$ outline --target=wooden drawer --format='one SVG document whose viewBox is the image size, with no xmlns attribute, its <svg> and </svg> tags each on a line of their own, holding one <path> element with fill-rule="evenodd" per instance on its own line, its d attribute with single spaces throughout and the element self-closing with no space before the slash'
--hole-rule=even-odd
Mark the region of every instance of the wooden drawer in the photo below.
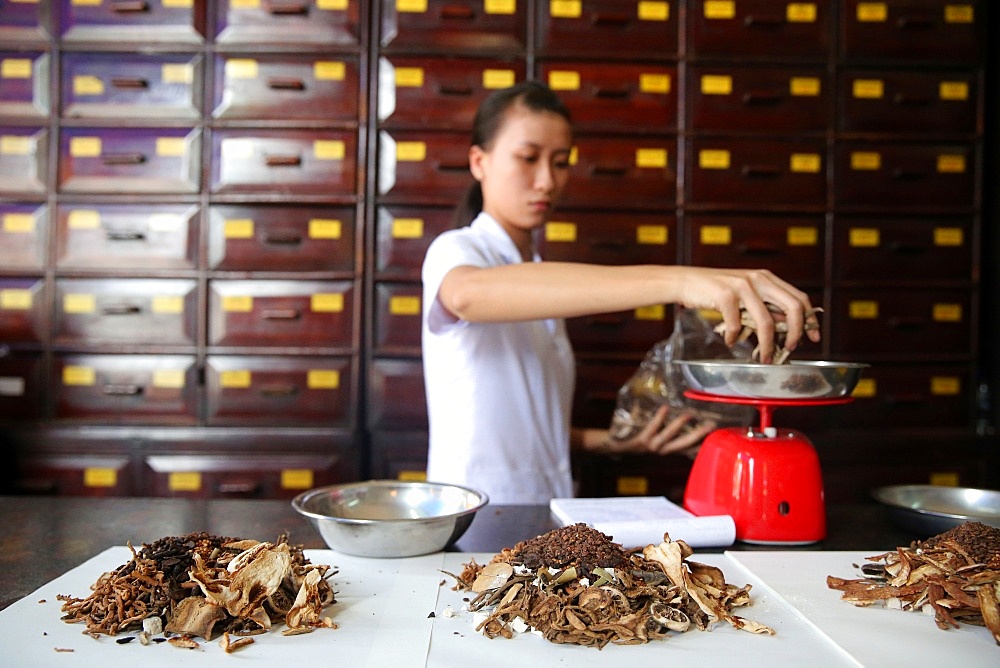
<svg viewBox="0 0 1000 668">
<path fill-rule="evenodd" d="M 210 280 L 209 285 L 209 308 L 208 343 L 216 346 L 270 347 L 317 346 L 353 349 L 356 340 L 355 305 L 356 286 L 352 281 L 234 280 Z"/>
<path fill-rule="evenodd" d="M 211 190 L 215 193 L 235 193 L 244 194 L 272 192 L 295 195 L 311 194 L 353 196 L 356 188 L 357 131 L 241 130 L 218 130 L 213 135 Z"/>
<path fill-rule="evenodd" d="M 429 44 L 437 51 L 444 53 L 485 51 L 511 53 L 523 52 L 526 45 L 526 19 L 528 3 L 509 0 L 486 2 L 479 0 L 382 0 L 380 46 L 394 50 L 426 49 Z"/>
<path fill-rule="evenodd" d="M 0 7 L 0 42 L 16 44 L 46 44 L 51 36 L 48 28 L 50 24 L 51 6 L 48 2 L 29 3 L 5 2 Z"/>
<path fill-rule="evenodd" d="M 59 22 L 63 39 L 67 41 L 104 41 L 115 44 L 145 45 L 151 43 L 201 44 L 205 39 L 205 0 L 189 0 L 182 2 L 82 2 L 76 0 L 58 0 Z"/>
<path fill-rule="evenodd" d="M 303 47 L 354 48 L 361 44 L 367 15 L 361 11 L 369 4 L 361 0 L 341 0 L 337 2 L 300 0 L 291 2 L 216 2 L 216 43 L 224 45 L 266 45 L 288 49 L 299 49 Z"/>
<path fill-rule="evenodd" d="M 27 195 L 38 195 L 46 192 L 48 142 L 50 138 L 46 129 L 38 127 L 8 127 L 0 127 L 0 194 Z"/>
<path fill-rule="evenodd" d="M 371 460 L 370 465 L 371 477 L 379 479 L 421 481 L 426 480 L 428 438 L 426 432 L 407 432 L 387 431 L 373 433 L 371 437 Z"/>
<path fill-rule="evenodd" d="M 200 211 L 196 205 L 146 204 L 107 204 L 85 205 L 64 203 L 58 206 L 56 235 L 57 265 L 60 269 L 99 271 L 103 273 L 120 272 L 140 272 L 152 270 L 195 270 L 198 266 L 198 252 Z"/>
<path fill-rule="evenodd" d="M 70 118 L 163 118 L 196 119 L 200 116 L 202 90 L 202 57 L 196 54 L 160 55 L 130 54 L 125 59 L 119 53 L 63 53 L 61 79 L 62 96 L 61 100 L 62 116 Z"/>
<path fill-rule="evenodd" d="M 735 139 L 698 137 L 688 140 L 687 189 L 689 200 L 697 204 L 739 205 L 743 207 L 770 206 L 780 205 L 795 207 L 824 208 L 826 203 L 825 141 L 805 139 Z"/>
<path fill-rule="evenodd" d="M 537 2 L 536 37 L 538 52 L 550 56 L 590 56 L 594 54 L 594 44 L 600 44 L 603 56 L 626 59 L 658 59 L 675 57 L 678 49 L 678 3 L 667 1 L 638 2 L 635 8 L 618 0 L 583 0 L 579 2 Z"/>
<path fill-rule="evenodd" d="M 440 234 L 453 227 L 453 210 L 449 208 L 394 206 L 378 206 L 376 210 L 375 274 L 376 280 L 405 280 L 420 281 L 422 264 L 428 246 Z"/>
<path fill-rule="evenodd" d="M 216 55 L 213 109 L 213 117 L 222 120 L 251 119 L 310 120 L 357 123 L 359 95 L 359 65 L 356 57 L 342 56 L 272 55 L 256 54 L 252 55 Z"/>
<path fill-rule="evenodd" d="M 869 356 L 884 358 L 904 358 L 968 359 L 973 352 L 973 321 L 972 292 L 967 290 L 925 289 L 868 289 L 838 289 L 833 298 L 832 326 L 837 335 L 830 342 L 832 352 L 840 358 L 848 357 L 860 361 Z"/>
<path fill-rule="evenodd" d="M 626 211 L 612 215 L 598 212 L 569 210 L 557 211 L 546 225 L 537 242 L 541 256 L 547 260 L 615 265 L 630 264 L 672 264 L 678 261 L 678 233 L 676 217 L 672 214 L 648 213 Z"/>
<path fill-rule="evenodd" d="M 890 209 L 894 212 L 909 211 L 920 213 L 929 209 L 949 211 L 967 211 L 975 207 L 977 156 L 973 145 L 961 143 L 944 144 L 934 143 L 877 143 L 843 142 L 834 147 L 834 192 L 836 204 L 844 208 L 862 207 L 869 210 Z"/>
<path fill-rule="evenodd" d="M 49 208 L 44 204 L 24 204 L 0 202 L 0 267 L 10 270 L 39 270 L 44 267 L 47 251 Z"/>
<path fill-rule="evenodd" d="M 838 426 L 847 428 L 902 429 L 925 427 L 941 428 L 964 427 L 970 424 L 975 388 L 972 371 L 968 365 L 950 365 L 934 364 L 906 365 L 874 364 L 866 370 L 853 395 L 855 400 L 850 404 L 837 408 L 836 416 Z"/>
<path fill-rule="evenodd" d="M 657 455 L 634 455 L 610 456 L 591 454 L 575 455 L 580 483 L 580 495 L 590 497 L 663 495 L 677 503 L 681 503 L 693 460 L 685 454 Z"/>
<path fill-rule="evenodd" d="M 729 65 L 715 66 L 692 66 L 689 71 L 691 93 L 687 97 L 689 127 L 695 130 L 792 133 L 823 133 L 830 123 L 832 87 L 824 68 L 807 66 L 762 68 Z"/>
<path fill-rule="evenodd" d="M 642 356 L 652 344 L 669 336 L 673 328 L 673 315 L 672 308 L 666 304 L 634 310 L 568 319 L 566 322 L 569 335 L 576 353 L 608 355 L 610 350 L 619 355 Z"/>
<path fill-rule="evenodd" d="M 39 343 L 45 341 L 48 327 L 46 290 L 45 279 L 37 277 L 0 277 L 0 350 L 5 343 Z"/>
<path fill-rule="evenodd" d="M 598 361 L 578 361 L 576 367 L 576 380 L 573 399 L 571 424 L 576 427 L 609 429 L 616 405 L 618 391 L 637 369 L 640 361 L 645 353 L 641 353 L 635 357 L 634 361 L 620 362 Z M 653 345 L 656 341 L 650 341 L 647 348 Z"/>
<path fill-rule="evenodd" d="M 198 416 L 198 373 L 194 355 L 89 355 L 57 354 L 54 360 L 51 383 L 52 401 L 56 419 L 96 423 L 181 425 L 194 424 Z"/>
<path fill-rule="evenodd" d="M 690 265 L 750 269 L 765 267 L 799 287 L 823 285 L 825 260 L 825 220 L 823 216 L 764 216 L 691 214 L 687 218 L 690 243 Z"/>
<path fill-rule="evenodd" d="M 841 107 L 838 116 L 841 131 L 849 132 L 936 133 L 976 133 L 979 125 L 978 113 L 979 79 L 972 71 L 920 72 L 854 69 L 841 72 L 839 87 L 843 92 L 838 101 Z"/>
<path fill-rule="evenodd" d="M 572 176 L 560 202 L 562 208 L 605 208 L 612 206 L 618 209 L 662 209 L 671 207 L 676 199 L 676 140 L 672 138 L 602 137 L 587 136 L 576 139 L 575 161 L 571 170 Z"/>
<path fill-rule="evenodd" d="M 562 99 L 571 113 L 574 127 L 581 132 L 620 132 L 626 129 L 630 132 L 659 133 L 676 130 L 677 124 L 677 67 L 660 64 L 644 63 L 596 63 L 580 61 L 550 61 L 539 64 L 539 79 L 546 82 Z"/>
<path fill-rule="evenodd" d="M 984 50 L 986 3 L 978 0 L 955 2 L 948 0 L 894 0 L 890 2 L 867 2 L 863 0 L 845 0 L 841 13 L 841 49 L 848 61 L 885 60 L 937 63 L 946 61 L 976 63 L 981 57 Z"/>
<path fill-rule="evenodd" d="M 835 216 L 833 227 L 834 257 L 833 268 L 836 281 L 860 281 L 883 285 L 889 282 L 924 283 L 938 281 L 957 281 L 971 283 L 974 279 L 974 262 L 972 250 L 973 221 L 968 218 L 956 218 Z"/>
<path fill-rule="evenodd" d="M 229 356 L 209 355 L 206 361 L 206 420 L 209 425 L 290 425 L 352 428 L 355 422 L 356 404 L 356 369 L 351 357 Z"/>
<path fill-rule="evenodd" d="M 16 491 L 23 494 L 97 497 L 134 496 L 141 492 L 136 480 L 131 456 L 127 451 L 96 453 L 91 451 L 75 452 L 64 449 L 55 451 L 34 448 L 17 459 Z"/>
<path fill-rule="evenodd" d="M 379 62 L 379 81 L 378 120 L 383 128 L 471 130 L 475 113 L 480 103 L 492 92 L 525 80 L 525 67 L 523 62 L 510 58 L 504 59 L 437 57 L 414 57 L 397 56 L 381 58 Z"/>
<path fill-rule="evenodd" d="M 0 354 L 0 421 L 34 420 L 43 417 L 45 378 L 42 355 L 38 353 L 6 350 Z"/>
<path fill-rule="evenodd" d="M 418 359 L 383 359 L 372 359 L 369 368 L 367 387 L 368 396 L 366 409 L 368 429 L 372 431 L 393 430 L 419 430 L 426 431 L 428 427 L 426 397 L 422 362 Z"/>
<path fill-rule="evenodd" d="M 59 188 L 66 193 L 149 193 L 178 194 L 198 192 L 200 185 L 201 163 L 201 138 L 199 130 L 188 128 L 64 128 L 60 131 Z"/>
<path fill-rule="evenodd" d="M 50 56 L 43 52 L 25 52 L 0 50 L 0 116 L 5 118 L 18 117 L 33 119 L 44 119 L 50 111 L 49 87 L 50 79 Z M 0 41 L 3 41 L 3 27 L 0 25 Z"/>
<path fill-rule="evenodd" d="M 139 345 L 170 345 L 193 346 L 197 344 L 198 328 L 198 293 L 196 280 L 182 279 L 110 279 L 56 279 L 53 339 L 60 344 L 94 345 L 128 344 Z"/>
<path fill-rule="evenodd" d="M 421 351 L 421 311 L 422 289 L 420 284 L 384 283 L 377 283 L 375 287 L 374 324 L 374 347 L 376 354 L 404 354 L 419 355 Z"/>
<path fill-rule="evenodd" d="M 687 36 L 689 53 L 696 57 L 719 56 L 740 56 L 773 59 L 777 57 L 787 60 L 824 59 L 831 48 L 831 8 L 829 2 L 788 2 L 780 0 L 693 0 L 687 6 Z"/>
<path fill-rule="evenodd" d="M 400 130 L 391 132 L 383 131 L 379 133 L 377 189 L 382 201 L 386 203 L 400 203 L 454 206 L 464 194 L 473 181 L 468 163 L 469 139 L 466 132 L 425 132 Z"/>
</svg>

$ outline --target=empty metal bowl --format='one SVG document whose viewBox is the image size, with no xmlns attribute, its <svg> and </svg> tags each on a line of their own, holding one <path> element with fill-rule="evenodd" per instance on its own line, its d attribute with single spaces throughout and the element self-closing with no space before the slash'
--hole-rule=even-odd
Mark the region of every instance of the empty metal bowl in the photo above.
<svg viewBox="0 0 1000 668">
<path fill-rule="evenodd" d="M 926 485 L 896 485 L 877 488 L 873 493 L 874 498 L 888 507 L 891 520 L 903 528 L 912 532 L 921 539 L 928 538 L 969 521 L 976 521 L 1000 529 L 1000 492 L 973 488 Z"/>
<path fill-rule="evenodd" d="M 766 364 L 736 360 L 677 360 L 673 363 L 680 366 L 685 380 L 690 388 L 705 393 L 721 396 L 755 399 L 773 399 L 790 400 L 821 399 L 847 397 L 854 389 L 868 364 L 824 361 L 793 361 L 786 364 Z"/>
<path fill-rule="evenodd" d="M 293 498 L 292 505 L 295 510 L 310 519 L 328 546 L 335 551 L 357 556 L 386 558 L 415 556 L 440 551 L 452 545 L 469 527 L 477 511 L 488 503 L 487 494 L 468 488 L 448 484 L 386 480 L 373 480 L 315 488 Z"/>
</svg>

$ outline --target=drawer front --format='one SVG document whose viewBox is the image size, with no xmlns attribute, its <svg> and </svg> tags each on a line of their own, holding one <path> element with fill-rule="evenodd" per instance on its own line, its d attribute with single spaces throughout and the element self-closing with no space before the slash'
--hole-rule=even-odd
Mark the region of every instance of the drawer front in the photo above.
<svg viewBox="0 0 1000 668">
<path fill-rule="evenodd" d="M 959 428 L 969 426 L 975 389 L 971 369 L 966 365 L 904 365 L 874 364 L 865 371 L 853 395 L 855 401 L 836 410 L 837 424 L 844 427 L 885 429 L 890 428 L 906 429 L 920 427 Z"/>
<path fill-rule="evenodd" d="M 546 82 L 562 99 L 571 113 L 574 127 L 581 131 L 611 132 L 620 131 L 624 127 L 645 132 L 662 132 L 675 130 L 677 126 L 677 67 L 654 64 L 608 63 L 591 63 L 579 61 L 548 61 L 539 65 L 539 79 Z"/>
<path fill-rule="evenodd" d="M 212 426 L 267 425 L 306 425 L 351 428 L 355 422 L 356 404 L 355 400 L 356 370 L 350 357 L 292 357 L 222 356 L 210 355 L 206 361 L 207 423 Z"/>
<path fill-rule="evenodd" d="M 727 131 L 737 128 L 742 132 L 756 131 L 788 133 L 793 132 L 825 132 L 830 120 L 831 85 L 824 69 L 805 67 L 779 67 L 763 69 L 728 66 L 695 66 L 690 68 L 691 94 L 687 97 L 689 125 L 694 129 Z"/>
<path fill-rule="evenodd" d="M 46 254 L 48 222 L 49 215 L 47 206 L 42 204 L 30 204 L 0 203 L 0 266 L 10 269 L 21 270 L 39 270 L 44 267 Z"/>
<path fill-rule="evenodd" d="M 896 210 L 912 210 L 918 212 L 923 208 L 950 210 L 970 210 L 974 205 L 977 160 L 974 147 L 968 144 L 896 144 L 845 142 L 835 146 L 835 200 L 839 206 L 860 206 L 868 209 L 890 207 Z"/>
<path fill-rule="evenodd" d="M 198 192 L 200 185 L 201 159 L 201 138 L 199 130 L 186 128 L 62 128 L 60 142 L 59 188 L 66 193 L 151 193 L 178 194 Z"/>
<path fill-rule="evenodd" d="M 722 55 L 726 56 L 769 57 L 779 54 L 784 58 L 824 58 L 831 48 L 830 5 L 825 2 L 790 3 L 780 0 L 695 0 L 687 5 L 687 28 L 688 50 L 696 56 Z"/>
<path fill-rule="evenodd" d="M 837 281 L 866 281 L 876 284 L 890 280 L 899 282 L 956 281 L 972 282 L 974 278 L 973 269 L 972 235 L 973 221 L 967 218 L 953 218 L 836 216 L 834 220 L 834 274 Z"/>
<path fill-rule="evenodd" d="M 46 315 L 46 284 L 43 278 L 0 278 L 0 354 L 4 343 L 39 343 L 45 340 L 48 327 L 48 319 Z"/>
<path fill-rule="evenodd" d="M 424 430 L 428 428 L 425 388 L 422 362 L 418 359 L 374 359 L 369 366 L 367 416 L 368 428 L 373 431 L 386 430 Z"/>
<path fill-rule="evenodd" d="M 65 344 L 105 345 L 129 343 L 193 346 L 197 343 L 198 321 L 198 294 L 196 280 L 176 279 L 56 279 L 54 341 Z"/>
<path fill-rule="evenodd" d="M 41 418 L 45 387 L 45 379 L 42 354 L 17 351 L 0 355 L 0 420 L 33 420 Z"/>
<path fill-rule="evenodd" d="M 47 53 L 35 52 L 0 51 L 0 115 L 7 117 L 44 118 L 50 110 L 49 88 L 50 74 L 50 57 Z M 3 28 L 0 26 L 0 41 L 3 41 Z"/>
<path fill-rule="evenodd" d="M 372 477 L 380 479 L 422 481 L 426 480 L 428 441 L 427 434 L 419 432 L 377 432 L 372 435 L 370 468 Z"/>
<path fill-rule="evenodd" d="M 858 0 L 846 0 L 841 11 L 842 51 L 849 60 L 886 59 L 913 62 L 918 61 L 938 63 L 945 61 L 969 63 L 978 61 L 984 50 L 986 3 L 975 0 L 952 2 L 948 0 L 900 0 L 889 3 Z"/>
<path fill-rule="evenodd" d="M 826 203 L 825 141 L 820 140 L 713 139 L 700 137 L 689 140 L 689 151 L 687 188 L 690 201 L 697 204 L 782 205 L 822 208 Z"/>
<path fill-rule="evenodd" d="M 35 450 L 18 459 L 16 484 L 18 493 L 69 496 L 104 497 L 132 496 L 142 493 L 135 479 L 131 457 L 126 451 L 119 454 L 98 454 L 40 451 Z"/>
<path fill-rule="evenodd" d="M 359 93 L 359 67 L 356 57 L 348 57 L 283 55 L 279 56 L 257 55 L 252 56 L 218 55 L 215 61 L 215 87 L 212 116 L 223 120 L 242 119 L 319 120 L 330 122 L 357 122 Z"/>
<path fill-rule="evenodd" d="M 217 346 L 273 347 L 278 346 L 317 346 L 353 348 L 355 340 L 354 304 L 356 287 L 351 281 L 231 280 L 211 280 L 209 284 L 209 315 L 208 336 L 209 344 Z"/>
<path fill-rule="evenodd" d="M 445 53 L 460 51 L 475 51 L 522 52 L 526 45 L 526 23 L 527 3 L 510 0 L 487 2 L 480 0 L 458 0 L 383 1 L 380 40 L 381 45 L 390 49 L 423 48 L 432 43 L 435 49 Z"/>
<path fill-rule="evenodd" d="M 407 284 L 379 283 L 375 286 L 375 354 L 402 354 L 419 355 L 421 351 L 422 289 L 419 284 Z"/>
<path fill-rule="evenodd" d="M 854 357 L 870 355 L 920 357 L 943 357 L 964 358 L 971 355 L 973 341 L 971 292 L 966 290 L 896 289 L 843 289 L 834 294 L 832 320 L 837 337 L 829 343 L 834 353 Z"/>
<path fill-rule="evenodd" d="M 225 45 L 250 45 L 271 44 L 285 47 L 302 45 L 336 47 L 356 47 L 360 44 L 363 27 L 361 8 L 365 6 L 364 0 L 343 0 L 332 2 L 302 0 L 298 2 L 285 3 L 271 2 L 216 2 L 216 42 Z"/>
<path fill-rule="evenodd" d="M 539 253 L 547 260 L 615 265 L 630 264 L 673 264 L 678 261 L 677 220 L 673 214 L 626 212 L 613 214 L 566 210 L 557 211 L 546 225 L 538 239 Z"/>
<path fill-rule="evenodd" d="M 26 194 L 37 195 L 45 192 L 47 173 L 48 132 L 45 128 L 13 127 L 0 127 L 0 194 Z"/>
<path fill-rule="evenodd" d="M 852 132 L 976 133 L 978 122 L 979 78 L 968 71 L 936 72 L 897 72 L 881 70 L 854 70 L 841 72 L 839 88 L 844 92 L 839 99 L 841 109 L 838 115 L 842 131 Z"/>
<path fill-rule="evenodd" d="M 576 139 L 575 161 L 571 169 L 572 176 L 559 204 L 565 208 L 606 207 L 610 205 L 624 209 L 661 209 L 670 207 L 676 201 L 676 143 L 675 139 L 625 137 L 619 138 L 587 136 Z"/>
<path fill-rule="evenodd" d="M 242 193 L 277 192 L 291 194 L 354 195 L 356 188 L 357 134 L 353 131 L 307 131 L 281 130 L 267 131 L 221 130 L 214 133 L 213 146 L 211 190 L 216 193 Z"/>
<path fill-rule="evenodd" d="M 493 91 L 510 86 L 525 79 L 525 65 L 515 59 L 396 57 L 381 57 L 379 65 L 380 94 L 378 104 L 378 119 L 383 128 L 392 128 L 470 130 L 479 104 Z"/>
<path fill-rule="evenodd" d="M 194 270 L 198 268 L 198 250 L 200 211 L 196 205 L 149 204 L 145 205 L 88 204 L 78 205 L 63 203 L 57 207 L 57 266 L 61 269 L 73 269 L 101 271 Z"/>
<path fill-rule="evenodd" d="M 355 240 L 355 211 L 354 207 L 215 205 L 209 208 L 209 265 L 211 269 L 221 271 L 328 271 L 351 272 L 354 268 Z"/>
<path fill-rule="evenodd" d="M 705 215 L 694 214 L 687 216 L 690 244 L 690 265 L 751 269 L 766 267 L 776 274 L 800 287 L 822 285 L 824 280 L 825 252 L 825 221 L 823 216 L 788 216 Z"/>
<path fill-rule="evenodd" d="M 634 8 L 617 0 L 584 0 L 580 2 L 550 1 L 537 3 L 536 37 L 539 51 L 544 54 L 566 56 L 594 54 L 594 44 L 600 44 L 607 54 L 632 59 L 675 57 L 678 49 L 678 3 L 667 1 L 640 1 Z"/>
<path fill-rule="evenodd" d="M 129 54 L 128 59 L 113 53 L 64 53 L 61 78 L 63 116 L 70 118 L 164 118 L 197 119 L 200 112 L 202 69 L 202 56 L 193 54 L 159 55 Z"/>
<path fill-rule="evenodd" d="M 0 41 L 15 43 L 46 43 L 50 36 L 47 29 L 50 10 L 49 3 L 28 3 L 6 2 L 0 7 Z"/>
<path fill-rule="evenodd" d="M 421 280 L 421 269 L 427 248 L 438 235 L 453 227 L 453 210 L 449 208 L 394 206 L 378 206 L 376 212 L 375 278 L 379 280 Z"/>
<path fill-rule="evenodd" d="M 72 0 L 59 0 L 59 24 L 62 30 L 62 39 L 69 41 L 87 41 L 96 40 L 116 43 L 139 44 L 172 42 L 188 44 L 197 44 L 203 42 L 205 34 L 205 0 L 192 0 L 184 2 L 80 2 Z"/>
<path fill-rule="evenodd" d="M 172 355 L 60 355 L 54 359 L 51 383 L 55 418 L 81 422 L 180 425 L 194 424 L 198 414 L 198 375 L 194 356 Z"/>
<path fill-rule="evenodd" d="M 379 132 L 378 192 L 383 202 L 396 203 L 454 205 L 464 194 L 473 181 L 468 163 L 469 141 L 467 133 L 449 132 L 434 132 L 402 131 Z"/>
<path fill-rule="evenodd" d="M 652 344 L 669 336 L 673 328 L 673 313 L 671 307 L 664 305 L 621 312 L 568 319 L 566 323 L 569 336 L 576 352 L 607 355 L 608 351 L 642 356 Z"/>
<path fill-rule="evenodd" d="M 605 429 L 610 427 L 617 400 L 619 390 L 628 380 L 638 368 L 640 356 L 634 361 L 627 362 L 589 361 L 578 361 L 576 367 L 576 377 L 572 413 L 572 425 L 579 427 Z M 653 345 L 656 341 L 650 341 L 649 346 Z"/>
</svg>

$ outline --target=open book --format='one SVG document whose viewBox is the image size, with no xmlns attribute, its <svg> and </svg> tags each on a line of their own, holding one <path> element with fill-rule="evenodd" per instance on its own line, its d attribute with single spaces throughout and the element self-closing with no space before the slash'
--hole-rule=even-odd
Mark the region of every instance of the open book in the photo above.
<svg viewBox="0 0 1000 668">
<path fill-rule="evenodd" d="M 578 498 L 555 498 L 550 501 L 550 510 L 564 526 L 582 522 L 608 535 L 626 548 L 657 544 L 663 540 L 663 534 L 668 533 L 672 539 L 682 539 L 692 547 L 722 547 L 732 545 L 735 539 L 735 523 L 730 515 L 708 516 L 696 516 L 664 497 L 640 497 Z"/>
</svg>

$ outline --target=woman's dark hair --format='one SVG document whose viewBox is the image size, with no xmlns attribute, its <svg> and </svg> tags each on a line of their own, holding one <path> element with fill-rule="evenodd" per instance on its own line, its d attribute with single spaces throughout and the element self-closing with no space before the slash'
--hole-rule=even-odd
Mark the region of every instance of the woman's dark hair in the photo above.
<svg viewBox="0 0 1000 668">
<path fill-rule="evenodd" d="M 474 118 L 470 145 L 489 150 L 505 119 L 506 113 L 517 104 L 536 112 L 552 112 L 561 116 L 571 123 L 570 113 L 559 97 L 544 83 L 537 81 L 524 81 L 513 86 L 493 92 L 480 105 Z M 479 181 L 473 181 L 464 197 L 458 204 L 453 215 L 454 227 L 461 227 L 469 224 L 482 211 L 483 199 L 481 187 Z"/>
</svg>

